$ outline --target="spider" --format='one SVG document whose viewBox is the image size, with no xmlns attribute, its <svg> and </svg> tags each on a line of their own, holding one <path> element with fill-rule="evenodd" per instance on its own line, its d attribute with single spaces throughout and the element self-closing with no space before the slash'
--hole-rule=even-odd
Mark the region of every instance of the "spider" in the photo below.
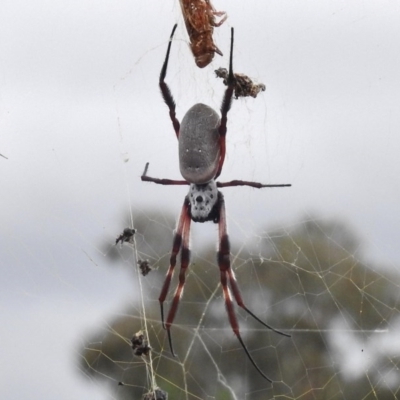
<svg viewBox="0 0 400 400">
<path fill-rule="evenodd" d="M 179 144 L 179 150 L 180 172 L 185 180 L 175 180 L 154 178 L 147 176 L 148 162 L 141 177 L 142 181 L 165 185 L 190 185 L 189 192 L 185 198 L 174 236 L 169 268 L 159 298 L 162 323 L 167 332 L 171 353 L 175 356 L 173 349 L 170 329 L 173 323 L 184 286 L 186 273 L 190 261 L 189 238 L 191 221 L 203 223 L 207 221 L 211 221 L 219 225 L 219 246 L 217 254 L 217 260 L 220 271 L 221 284 L 230 325 L 250 361 L 259 373 L 270 382 L 273 382 L 260 369 L 251 356 L 241 337 L 238 321 L 235 312 L 231 292 L 237 304 L 261 324 L 279 334 L 290 337 L 290 335 L 273 328 L 261 320 L 246 307 L 243 300 L 230 263 L 230 243 L 227 231 L 224 195 L 216 188 L 235 186 L 248 186 L 256 188 L 292 186 L 288 184 L 267 185 L 256 182 L 237 180 L 226 182 L 215 182 L 221 172 L 225 156 L 225 140 L 227 129 L 227 115 L 230 110 L 235 83 L 232 65 L 234 32 L 231 27 L 231 38 L 228 83 L 221 106 L 221 119 L 216 111 L 206 105 L 199 103 L 190 108 L 180 124 L 175 114 L 175 101 L 165 80 L 172 41 L 177 25 L 175 25 L 171 34 L 164 63 L 161 70 L 159 81 L 162 96 L 169 109 L 169 113 Z M 181 251 L 181 266 L 179 276 L 179 280 L 166 321 L 164 323 L 164 309 L 163 305 L 168 293 L 179 251 Z"/>
</svg>

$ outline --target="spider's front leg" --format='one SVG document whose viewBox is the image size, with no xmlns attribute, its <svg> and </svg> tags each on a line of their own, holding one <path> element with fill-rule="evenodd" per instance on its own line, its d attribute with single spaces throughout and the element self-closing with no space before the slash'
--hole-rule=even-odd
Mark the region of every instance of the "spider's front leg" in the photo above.
<svg viewBox="0 0 400 400">
<path fill-rule="evenodd" d="M 159 84 L 163 98 L 169 109 L 169 114 L 177 137 L 179 137 L 180 124 L 176 117 L 175 111 L 176 105 L 172 95 L 170 89 L 166 83 L 165 80 L 168 64 L 170 52 L 172 41 L 175 31 L 177 27 L 177 24 L 175 24 L 171 33 L 168 46 L 165 60 L 162 67 L 159 80 Z"/>
<path fill-rule="evenodd" d="M 261 320 L 246 307 L 244 303 L 241 295 L 230 264 L 230 244 L 227 229 L 224 197 L 221 192 L 218 192 L 219 226 L 219 248 L 217 256 L 221 282 L 226 307 L 231 327 L 238 339 L 250 361 L 257 370 L 264 378 L 270 382 L 273 382 L 259 368 L 251 356 L 241 337 L 239 326 L 233 304 L 230 289 L 229 291 L 228 281 L 234 297 L 238 305 L 259 322 L 266 327 L 284 336 L 290 337 L 290 335 L 275 329 L 265 323 Z"/>
<path fill-rule="evenodd" d="M 231 44 L 230 51 L 229 72 L 227 82 L 227 87 L 225 91 L 221 107 L 221 118 L 220 125 L 218 130 L 220 137 L 219 142 L 220 152 L 220 156 L 218 168 L 217 173 L 215 179 L 219 177 L 220 173 L 221 173 L 224 162 L 226 150 L 226 143 L 227 121 L 227 115 L 231 107 L 232 100 L 235 84 L 235 80 L 233 72 L 233 52 L 234 34 L 234 30 L 232 26 L 231 31 Z"/>
</svg>

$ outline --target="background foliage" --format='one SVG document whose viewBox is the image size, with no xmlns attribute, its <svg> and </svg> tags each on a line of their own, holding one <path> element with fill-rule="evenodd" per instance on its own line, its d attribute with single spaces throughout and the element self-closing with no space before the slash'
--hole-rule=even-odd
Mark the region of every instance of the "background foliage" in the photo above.
<svg viewBox="0 0 400 400">
<path fill-rule="evenodd" d="M 169 393 L 170 399 L 207 399 L 212 392 L 214 399 L 230 399 L 232 395 L 227 387 L 260 388 L 259 394 L 253 392 L 249 398 L 254 400 L 270 398 L 317 399 L 393 399 L 397 396 L 399 356 L 372 351 L 370 344 L 376 340 L 376 330 L 390 330 L 399 322 L 399 277 L 381 273 L 382 266 L 364 265 L 359 240 L 347 225 L 339 221 L 327 221 L 310 218 L 300 221 L 289 229 L 280 229 L 258 235 L 257 245 L 250 251 L 233 246 L 234 269 L 245 300 L 253 311 L 272 326 L 292 333 L 292 338 L 286 338 L 265 329 L 246 314 L 239 311 L 241 328 L 246 342 L 256 362 L 275 383 L 270 385 L 253 369 L 231 331 L 221 296 L 218 268 L 215 261 L 215 246 L 206 246 L 195 251 L 187 283 L 172 333 L 177 359 L 172 359 L 164 330 L 160 323 L 158 296 L 167 266 L 172 236 L 168 225 L 173 225 L 173 219 L 154 215 L 149 218 L 135 217 L 135 226 L 139 232 L 137 240 L 140 254 L 151 254 L 152 248 L 164 255 L 155 262 L 153 271 L 145 278 L 143 295 L 148 323 L 148 334 L 153 351 L 153 363 L 157 384 Z M 130 346 L 130 337 L 143 326 L 138 308 L 128 307 L 103 330 L 89 335 L 81 352 L 81 365 L 87 374 L 115 385 L 120 381 L 124 382 L 117 394 L 122 399 L 138 399 L 147 391 L 149 383 L 147 365 L 149 359 L 133 356 Z M 110 254 L 110 267 L 130 258 L 131 249 L 126 244 L 121 248 L 115 247 Z M 358 352 L 361 360 L 349 371 L 344 352 Z M 384 335 L 389 342 L 391 337 Z"/>
</svg>

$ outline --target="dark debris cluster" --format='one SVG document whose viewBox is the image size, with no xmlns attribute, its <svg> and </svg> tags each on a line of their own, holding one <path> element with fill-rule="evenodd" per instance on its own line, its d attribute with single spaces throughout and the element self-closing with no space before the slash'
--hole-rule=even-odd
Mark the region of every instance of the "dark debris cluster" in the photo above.
<svg viewBox="0 0 400 400">
<path fill-rule="evenodd" d="M 240 73 L 234 73 L 235 84 L 234 89 L 234 95 L 236 100 L 240 97 L 246 97 L 250 96 L 256 98 L 260 91 L 265 91 L 266 89 L 265 85 L 261 83 L 259 84 L 254 83 L 248 76 Z M 215 70 L 216 76 L 223 79 L 223 83 L 227 86 L 228 82 L 228 70 L 224 68 L 220 68 Z"/>
<path fill-rule="evenodd" d="M 148 260 L 138 260 L 138 265 L 142 275 L 145 276 L 153 269 L 151 268 Z"/>
<path fill-rule="evenodd" d="M 144 335 L 142 331 L 141 330 L 134 334 L 134 335 L 131 340 L 132 344 L 132 348 L 135 355 L 141 357 L 139 356 L 145 355 L 143 356 L 148 356 L 151 350 L 151 348 L 148 344 L 148 342 L 144 339 Z"/>
<path fill-rule="evenodd" d="M 132 244 L 133 242 L 133 238 L 136 231 L 135 229 L 131 228 L 125 228 L 123 232 L 116 240 L 115 244 L 118 244 L 120 241 L 122 245 L 122 243 L 127 242 Z"/>
<path fill-rule="evenodd" d="M 155 390 L 148 393 L 143 396 L 142 400 L 168 400 L 168 393 L 160 389 L 155 389 Z"/>
</svg>

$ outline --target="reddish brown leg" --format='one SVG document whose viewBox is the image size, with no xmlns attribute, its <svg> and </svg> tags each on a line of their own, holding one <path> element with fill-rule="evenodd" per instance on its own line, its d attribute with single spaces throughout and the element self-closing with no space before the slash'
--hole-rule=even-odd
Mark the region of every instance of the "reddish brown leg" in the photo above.
<svg viewBox="0 0 400 400">
<path fill-rule="evenodd" d="M 244 186 L 249 186 L 255 188 L 279 187 L 289 187 L 292 185 L 290 184 L 264 184 L 257 182 L 246 181 L 238 180 L 231 180 L 233 181 L 225 182 L 217 182 L 217 187 L 221 188 L 223 187 Z"/>
<path fill-rule="evenodd" d="M 263 325 L 269 329 L 275 332 L 287 337 L 291 337 L 291 335 L 275 329 L 264 322 L 246 307 L 243 300 L 233 272 L 230 266 L 230 246 L 227 231 L 225 208 L 224 200 L 220 192 L 220 212 L 219 227 L 220 249 L 220 253 L 223 249 L 225 259 L 223 264 L 221 261 L 220 268 L 222 264 L 226 272 L 233 295 L 237 304 L 255 319 Z"/>
<path fill-rule="evenodd" d="M 163 327 L 166 328 L 164 324 L 164 313 L 163 304 L 167 296 L 169 289 L 170 284 L 172 279 L 174 270 L 176 263 L 176 259 L 182 244 L 182 236 L 185 231 L 185 226 L 187 223 L 188 217 L 190 223 L 189 208 L 189 201 L 185 198 L 180 216 L 176 230 L 173 240 L 173 244 L 170 259 L 170 265 L 168 270 L 166 276 L 159 298 L 160 305 L 161 311 L 161 316 Z"/>
<path fill-rule="evenodd" d="M 221 281 L 226 307 L 231 327 L 251 362 L 260 374 L 269 381 L 272 382 L 259 368 L 251 356 L 240 335 L 239 326 L 235 312 L 230 291 L 228 285 L 228 281 L 237 304 L 241 307 L 254 318 L 269 329 L 286 336 L 291 336 L 267 325 L 249 310 L 244 304 L 230 264 L 230 244 L 227 232 L 224 198 L 220 192 L 219 203 L 219 240 L 218 263 L 220 269 Z"/>
<path fill-rule="evenodd" d="M 245 186 L 256 188 L 286 187 L 290 187 L 292 184 L 264 184 L 257 182 L 238 180 L 233 180 L 228 182 L 217 182 L 216 185 L 220 188 L 224 187 Z M 144 171 L 141 177 L 142 181 L 152 182 L 157 184 L 168 185 L 190 185 L 189 181 L 181 180 L 175 180 L 155 178 L 147 176 L 148 166 L 149 168 L 149 163 L 146 163 Z"/>
<path fill-rule="evenodd" d="M 219 129 L 219 136 L 220 156 L 218 168 L 217 173 L 214 179 L 217 179 L 221 173 L 224 162 L 226 150 L 226 143 L 227 121 L 227 115 L 231 107 L 232 98 L 234 90 L 235 79 L 233 73 L 233 52 L 234 34 L 234 30 L 235 29 L 231 28 L 231 41 L 230 56 L 229 73 L 227 83 L 227 88 L 224 95 L 221 107 L 221 119 Z"/>
<path fill-rule="evenodd" d="M 165 60 L 161 71 L 159 80 L 159 84 L 163 98 L 169 109 L 170 118 L 173 124 L 174 129 L 177 137 L 179 137 L 180 124 L 176 117 L 175 111 L 176 105 L 170 90 L 168 86 L 165 82 L 170 52 L 172 41 L 175 31 L 177 27 L 177 24 L 175 24 L 171 33 L 171 34 L 168 46 Z"/>
<path fill-rule="evenodd" d="M 184 180 L 177 180 L 163 179 L 155 178 L 147 176 L 148 166 L 149 168 L 149 163 L 146 163 L 144 171 L 141 177 L 142 182 L 143 181 L 152 182 L 157 184 L 168 185 L 190 185 L 190 183 Z"/>
<path fill-rule="evenodd" d="M 190 251 L 189 246 L 190 228 L 191 218 L 189 212 L 187 212 L 184 222 L 183 230 L 182 234 L 181 255 L 181 266 L 179 276 L 179 282 L 173 298 L 172 303 L 167 319 L 165 326 L 166 330 L 167 330 L 170 347 L 172 355 L 175 357 L 173 349 L 170 328 L 173 323 L 178 307 L 185 283 L 187 269 L 189 265 L 190 259 Z"/>
<path fill-rule="evenodd" d="M 269 329 L 277 333 L 287 337 L 291 337 L 291 335 L 276 329 L 272 327 L 264 322 L 246 307 L 241 296 L 241 294 L 235 278 L 232 269 L 230 269 L 226 272 L 228 273 L 229 283 L 231 287 L 234 297 L 238 305 L 242 308 L 255 319 L 263 325 Z"/>
</svg>

